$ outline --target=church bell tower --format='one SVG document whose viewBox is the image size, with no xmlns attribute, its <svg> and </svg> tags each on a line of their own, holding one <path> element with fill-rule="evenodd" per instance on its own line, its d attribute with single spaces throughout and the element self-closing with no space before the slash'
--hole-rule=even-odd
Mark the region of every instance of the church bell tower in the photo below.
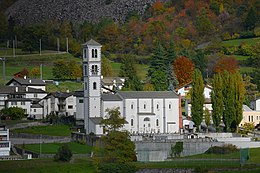
<svg viewBox="0 0 260 173">
<path fill-rule="evenodd" d="M 83 45 L 83 66 L 84 88 L 84 126 L 86 131 L 86 135 L 92 132 L 96 134 L 99 124 L 96 124 L 97 120 L 101 118 L 101 49 L 102 45 L 91 39 Z"/>
</svg>

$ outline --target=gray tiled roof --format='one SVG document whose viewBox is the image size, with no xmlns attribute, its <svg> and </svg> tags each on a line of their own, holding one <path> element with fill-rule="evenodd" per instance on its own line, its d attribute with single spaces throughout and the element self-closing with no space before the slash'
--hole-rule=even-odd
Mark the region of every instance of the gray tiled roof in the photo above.
<svg viewBox="0 0 260 173">
<path fill-rule="evenodd" d="M 34 104 L 33 105 L 32 103 L 31 108 L 43 108 L 43 106 L 38 103 Z"/>
<path fill-rule="evenodd" d="M 10 80 L 6 85 L 10 85 L 13 81 L 15 81 L 21 85 L 33 85 L 31 86 L 35 85 L 40 86 L 45 86 L 46 84 L 43 80 L 39 79 L 35 79 L 27 78 L 26 79 L 22 78 L 14 78 Z"/>
<path fill-rule="evenodd" d="M 247 106 L 247 105 L 243 105 L 243 110 L 249 112 L 254 111 Z"/>
<path fill-rule="evenodd" d="M 118 91 L 118 94 L 122 97 L 126 99 L 127 98 L 178 98 L 178 96 L 175 92 L 169 91 Z"/>
<path fill-rule="evenodd" d="M 47 94 L 49 95 L 45 97 L 50 97 L 48 96 L 52 95 L 56 98 L 66 98 L 71 96 L 75 93 L 61 92 L 54 92 L 49 94 Z"/>
<path fill-rule="evenodd" d="M 122 100 L 118 95 L 112 94 L 102 94 L 102 100 L 107 101 L 122 101 Z"/>
<path fill-rule="evenodd" d="M 82 45 L 85 46 L 89 46 L 87 45 L 92 46 L 101 46 L 101 44 L 100 44 L 94 40 L 92 39 L 87 42 Z"/>
<path fill-rule="evenodd" d="M 26 87 L 22 86 L 1 86 L 0 89 L 0 94 L 16 94 L 31 93 L 46 93 L 46 92 L 40 89 L 38 89 L 27 87 L 27 91 L 26 92 Z M 18 89 L 17 93 L 16 90 L 16 89 Z"/>
</svg>

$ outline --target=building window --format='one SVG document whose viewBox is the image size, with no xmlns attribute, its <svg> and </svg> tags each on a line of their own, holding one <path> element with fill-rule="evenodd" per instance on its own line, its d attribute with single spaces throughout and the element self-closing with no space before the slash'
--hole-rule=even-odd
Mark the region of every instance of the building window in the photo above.
<svg viewBox="0 0 260 173">
<path fill-rule="evenodd" d="M 159 120 L 157 118 L 156 122 L 156 126 L 159 126 Z"/>
<path fill-rule="evenodd" d="M 150 127 L 150 123 L 148 123 L 148 127 Z"/>
<path fill-rule="evenodd" d="M 11 105 L 17 105 L 17 103 L 15 102 L 11 102 Z"/>
<path fill-rule="evenodd" d="M 98 66 L 96 65 L 92 65 L 91 72 L 93 75 L 97 75 L 98 71 Z"/>
<path fill-rule="evenodd" d="M 93 84 L 93 90 L 96 90 L 97 89 L 97 85 L 95 81 Z"/>
<path fill-rule="evenodd" d="M 84 74 L 87 75 L 88 75 L 87 72 L 87 65 L 85 65 L 84 68 Z"/>
<path fill-rule="evenodd" d="M 133 119 L 131 119 L 131 126 L 133 126 Z"/>
<path fill-rule="evenodd" d="M 36 109 L 34 109 L 34 112 L 36 112 Z"/>
<path fill-rule="evenodd" d="M 157 109 L 159 109 L 159 104 L 157 104 Z"/>
<path fill-rule="evenodd" d="M 79 99 L 79 103 L 84 103 L 83 100 L 84 99 Z"/>
<path fill-rule="evenodd" d="M 169 109 L 171 109 L 171 104 L 169 104 Z"/>
<path fill-rule="evenodd" d="M 144 121 L 150 121 L 150 118 L 146 117 L 145 119 L 144 117 Z"/>
<path fill-rule="evenodd" d="M 37 94 L 34 94 L 34 98 L 37 98 Z"/>
<path fill-rule="evenodd" d="M 73 109 L 73 105 L 68 105 L 68 109 Z"/>
<path fill-rule="evenodd" d="M 25 105 L 25 102 L 21 102 L 21 105 Z"/>
<path fill-rule="evenodd" d="M 248 116 L 249 120 L 250 123 L 250 116 Z"/>
<path fill-rule="evenodd" d="M 253 123 L 254 119 L 253 121 L 253 116 L 251 116 L 251 120 Z"/>
<path fill-rule="evenodd" d="M 146 104 L 144 104 L 144 109 L 146 109 Z"/>
<path fill-rule="evenodd" d="M 135 108 L 134 107 L 133 103 L 132 105 L 131 103 L 131 109 Z"/>
<path fill-rule="evenodd" d="M 97 49 L 92 49 L 92 58 L 97 58 Z"/>
<path fill-rule="evenodd" d="M 84 51 L 84 58 L 88 57 L 87 56 L 86 57 L 87 53 L 85 48 Z"/>
<path fill-rule="evenodd" d="M 85 90 L 88 90 L 87 82 L 85 82 Z"/>
</svg>

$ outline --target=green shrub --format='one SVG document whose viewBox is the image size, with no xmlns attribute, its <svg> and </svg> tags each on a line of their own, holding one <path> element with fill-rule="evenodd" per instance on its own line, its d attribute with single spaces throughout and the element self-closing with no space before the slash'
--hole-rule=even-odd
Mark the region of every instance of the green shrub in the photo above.
<svg viewBox="0 0 260 173">
<path fill-rule="evenodd" d="M 103 164 L 98 167 L 99 173 L 134 173 L 139 169 L 133 165 L 132 165 L 125 163 L 105 163 L 107 164 Z"/>
<path fill-rule="evenodd" d="M 227 144 L 229 145 L 218 146 L 214 146 L 208 149 L 205 153 L 208 154 L 227 154 L 235 152 L 239 151 L 238 150 L 236 146 L 231 144 Z"/>
<path fill-rule="evenodd" d="M 240 34 L 240 38 L 251 38 L 255 37 L 255 35 L 253 31 L 244 31 L 246 32 L 241 32 Z"/>
<path fill-rule="evenodd" d="M 62 145 L 58 150 L 58 151 L 54 157 L 55 161 L 61 161 L 66 162 L 70 161 L 72 156 L 72 152 L 68 145 L 66 144 Z"/>
</svg>

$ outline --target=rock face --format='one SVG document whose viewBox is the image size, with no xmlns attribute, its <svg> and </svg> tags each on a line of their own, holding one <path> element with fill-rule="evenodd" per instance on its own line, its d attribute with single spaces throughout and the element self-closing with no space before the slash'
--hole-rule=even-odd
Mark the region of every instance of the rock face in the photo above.
<svg viewBox="0 0 260 173">
<path fill-rule="evenodd" d="M 106 0 L 39 0 L 19 0 L 6 10 L 5 14 L 9 17 L 13 17 L 17 24 L 23 25 L 26 24 L 40 23 L 46 20 L 69 21 L 75 23 L 81 23 L 85 21 L 96 23 L 102 19 L 107 17 L 111 18 L 115 21 L 124 22 L 128 14 L 133 11 L 137 11 L 141 15 L 146 11 L 147 6 L 155 2 L 157 0 L 112 0 L 112 3 L 108 4 L 107 5 Z"/>
</svg>

